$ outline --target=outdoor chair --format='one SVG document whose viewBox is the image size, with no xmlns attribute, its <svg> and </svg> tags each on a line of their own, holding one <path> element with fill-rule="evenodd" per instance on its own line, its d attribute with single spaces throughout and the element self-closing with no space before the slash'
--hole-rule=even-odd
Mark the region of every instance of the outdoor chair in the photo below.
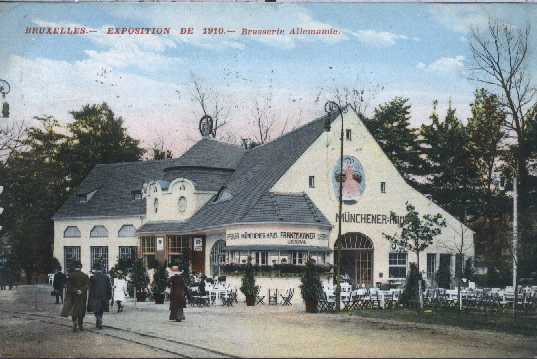
<svg viewBox="0 0 537 359">
<path fill-rule="evenodd" d="M 211 292 L 210 295 L 210 302 L 213 306 L 215 304 L 217 297 L 217 293 L 215 292 Z"/>
<path fill-rule="evenodd" d="M 260 290 L 259 286 L 256 290 L 255 296 L 256 298 L 256 305 L 263 304 L 264 304 L 264 302 L 265 296 L 261 296 L 260 294 Z"/>
<path fill-rule="evenodd" d="M 331 313 L 335 312 L 335 302 L 328 301 L 326 295 L 323 293 L 318 303 L 318 311 L 322 313 Z"/>
<path fill-rule="evenodd" d="M 294 293 L 294 288 L 290 288 L 286 293 L 285 295 L 280 295 L 282 302 L 281 301 L 282 306 L 289 306 L 291 305 L 291 301 L 293 297 Z"/>
<path fill-rule="evenodd" d="M 278 290 L 276 289 L 273 290 L 271 294 L 271 289 L 268 289 L 268 304 L 271 305 L 277 305 L 278 303 Z"/>
<path fill-rule="evenodd" d="M 232 306 L 234 301 L 234 300 L 233 296 L 231 292 L 228 293 L 222 297 L 222 304 L 225 306 Z"/>
</svg>

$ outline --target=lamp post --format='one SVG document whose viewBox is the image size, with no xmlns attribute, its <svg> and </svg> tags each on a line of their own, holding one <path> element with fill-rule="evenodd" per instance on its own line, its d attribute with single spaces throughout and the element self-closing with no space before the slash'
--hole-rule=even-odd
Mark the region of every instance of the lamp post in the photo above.
<svg viewBox="0 0 537 359">
<path fill-rule="evenodd" d="M 341 223 L 343 198 L 342 200 L 343 181 L 345 180 L 343 170 L 343 142 L 344 138 L 343 113 L 341 106 L 333 101 L 328 101 L 325 105 L 325 113 L 330 114 L 337 111 L 341 118 L 340 145 L 340 164 L 339 169 L 340 173 L 336 174 L 336 178 L 339 184 L 339 206 L 338 211 L 339 215 L 338 228 L 338 235 L 336 245 L 337 265 L 335 269 L 336 285 L 335 295 L 336 305 L 336 311 L 339 312 L 341 308 L 341 259 L 342 225 Z"/>
<path fill-rule="evenodd" d="M 10 92 L 10 85 L 6 80 L 0 79 L 0 94 L 2 95 L 2 99 L 6 97 L 4 96 Z M 2 110 L 1 110 L 3 119 L 4 118 L 9 118 L 9 103 L 7 102 L 3 102 L 2 105 Z"/>
</svg>

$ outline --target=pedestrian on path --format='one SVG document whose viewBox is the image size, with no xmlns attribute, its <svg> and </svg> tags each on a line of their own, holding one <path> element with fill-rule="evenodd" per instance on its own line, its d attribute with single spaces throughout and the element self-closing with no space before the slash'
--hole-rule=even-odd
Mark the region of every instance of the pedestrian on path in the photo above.
<svg viewBox="0 0 537 359">
<path fill-rule="evenodd" d="M 102 329 L 102 323 L 104 311 L 108 307 L 108 303 L 112 296 L 112 289 L 110 281 L 107 275 L 103 271 L 102 265 L 100 263 L 96 263 L 94 267 L 94 275 L 90 278 L 89 295 L 89 305 L 93 311 L 96 318 L 96 329 Z"/>
<path fill-rule="evenodd" d="M 8 271 L 7 267 L 3 266 L 0 266 L 0 290 L 5 290 L 8 282 Z"/>
<path fill-rule="evenodd" d="M 180 322 L 185 319 L 184 312 L 183 310 L 186 306 L 186 298 L 185 298 L 188 294 L 183 276 L 182 277 L 182 272 L 179 272 L 178 266 L 173 266 L 171 272 L 171 276 L 168 280 L 168 286 L 171 289 L 170 294 L 170 313 L 169 320 L 174 320 Z"/>
<path fill-rule="evenodd" d="M 123 312 L 123 303 L 127 295 L 127 282 L 121 270 L 118 270 L 116 279 L 114 277 L 113 296 L 114 300 L 116 303 L 118 308 L 118 312 Z"/>
<path fill-rule="evenodd" d="M 53 281 L 53 286 L 55 294 L 56 300 L 55 304 L 60 304 L 59 300 L 61 297 L 61 304 L 65 303 L 64 302 L 64 296 L 63 294 L 66 280 L 66 276 L 65 275 L 62 271 L 62 267 L 59 267 L 57 272 L 55 273 Z"/>
<path fill-rule="evenodd" d="M 71 309 L 71 313 L 73 324 L 73 332 L 77 332 L 77 324 L 79 330 L 83 331 L 83 320 L 86 312 L 87 292 L 89 281 L 89 277 L 81 271 L 82 266 L 80 262 L 75 262 L 73 270 L 70 274 L 67 290 L 67 294 L 70 298 Z"/>
</svg>

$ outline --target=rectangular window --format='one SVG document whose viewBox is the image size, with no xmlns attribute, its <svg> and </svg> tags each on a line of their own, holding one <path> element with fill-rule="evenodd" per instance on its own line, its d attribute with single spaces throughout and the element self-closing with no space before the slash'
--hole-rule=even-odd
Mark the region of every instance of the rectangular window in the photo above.
<svg viewBox="0 0 537 359">
<path fill-rule="evenodd" d="M 346 140 L 351 141 L 352 139 L 352 134 L 351 129 L 346 129 Z"/>
<path fill-rule="evenodd" d="M 407 266 L 407 252 L 393 252 L 389 254 L 389 277 L 392 278 L 399 279 L 406 278 Z"/>
<path fill-rule="evenodd" d="M 255 263 L 258 265 L 262 265 L 264 266 L 268 264 L 268 252 L 266 251 L 258 251 L 256 252 L 255 253 Z"/>
<path fill-rule="evenodd" d="M 142 192 L 138 190 L 134 190 L 136 191 L 131 191 L 132 200 L 142 200 Z"/>
<path fill-rule="evenodd" d="M 386 182 L 381 182 L 380 185 L 380 189 L 381 193 L 386 193 Z"/>
<path fill-rule="evenodd" d="M 303 252 L 293 251 L 292 254 L 292 264 L 298 265 L 303 264 L 304 264 L 304 254 Z"/>
<path fill-rule="evenodd" d="M 140 238 L 140 249 L 141 253 L 140 254 L 144 261 L 145 266 L 149 268 L 153 267 L 155 262 L 156 248 L 156 237 L 152 236 L 145 236 Z"/>
<path fill-rule="evenodd" d="M 108 247 L 106 246 L 92 246 L 91 248 L 90 246 L 91 254 L 90 262 L 91 264 L 91 269 L 93 269 L 95 264 L 98 259 L 100 259 L 103 266 L 103 268 L 106 272 L 108 269 Z"/>
<path fill-rule="evenodd" d="M 315 188 L 315 177 L 313 176 L 309 176 L 309 188 Z"/>
<path fill-rule="evenodd" d="M 434 279 L 434 277 L 436 270 L 436 257 L 437 257 L 436 253 L 428 253 L 427 256 L 427 279 L 432 280 Z"/>
<path fill-rule="evenodd" d="M 136 259 L 137 255 L 137 247 L 135 246 L 119 246 L 119 258 L 125 260 L 132 260 Z"/>
<path fill-rule="evenodd" d="M 74 261 L 80 261 L 81 255 L 81 251 L 80 246 L 65 246 L 64 249 L 64 269 L 67 270 L 71 270 Z"/>
</svg>

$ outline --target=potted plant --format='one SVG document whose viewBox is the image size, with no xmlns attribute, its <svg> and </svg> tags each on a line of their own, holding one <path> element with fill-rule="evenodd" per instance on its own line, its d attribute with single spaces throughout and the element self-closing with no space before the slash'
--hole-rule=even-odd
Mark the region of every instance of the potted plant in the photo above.
<svg viewBox="0 0 537 359">
<path fill-rule="evenodd" d="M 168 274 L 165 265 L 158 265 L 155 272 L 153 276 L 154 283 L 153 292 L 153 296 L 156 304 L 164 304 L 165 292 L 167 286 Z"/>
<path fill-rule="evenodd" d="M 307 261 L 305 266 L 303 275 L 301 277 L 301 283 L 300 287 L 301 291 L 301 295 L 305 303 L 306 307 L 306 312 L 313 313 L 317 312 L 318 303 L 322 293 L 322 285 L 320 279 L 319 269 L 315 264 L 311 257 L 308 257 Z"/>
<path fill-rule="evenodd" d="M 133 272 L 133 279 L 134 285 L 136 289 L 136 300 L 139 302 L 144 302 L 146 299 L 148 294 L 147 291 L 148 278 L 146 270 L 142 258 L 138 258 L 134 263 Z"/>
<path fill-rule="evenodd" d="M 241 292 L 246 296 L 246 302 L 247 306 L 255 306 L 255 296 L 259 290 L 259 286 L 256 286 L 255 281 L 255 272 L 253 267 L 251 263 L 252 258 L 249 256 L 242 279 L 242 284 L 240 288 Z"/>
</svg>

